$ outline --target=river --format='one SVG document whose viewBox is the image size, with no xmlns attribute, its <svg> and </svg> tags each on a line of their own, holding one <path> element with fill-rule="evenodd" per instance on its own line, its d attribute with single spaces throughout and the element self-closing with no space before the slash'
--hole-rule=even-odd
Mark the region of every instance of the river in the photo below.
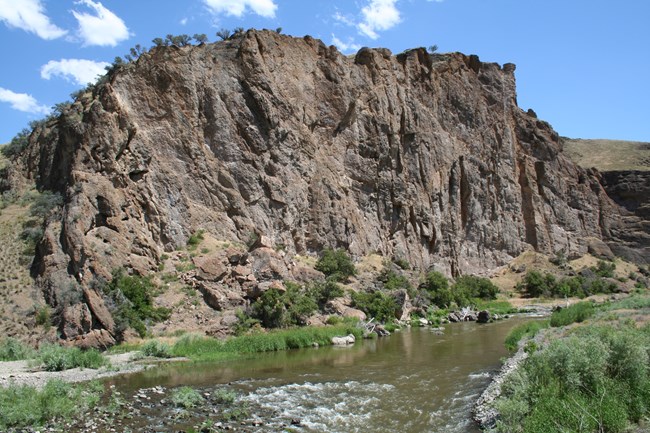
<svg viewBox="0 0 650 433">
<path fill-rule="evenodd" d="M 223 384 L 239 393 L 238 404 L 246 404 L 251 413 L 262 418 L 261 425 L 237 430 L 261 432 L 280 431 L 293 420 L 299 420 L 301 424 L 289 427 L 291 432 L 480 432 L 471 419 L 471 407 L 501 364 L 501 359 L 508 355 L 502 343 L 511 328 L 527 319 L 519 318 L 489 324 L 463 323 L 448 325 L 441 336 L 426 328 L 418 328 L 396 332 L 389 337 L 362 341 L 350 347 L 326 347 L 261 354 L 254 358 L 225 363 L 176 363 L 133 375 L 113 379 L 111 384 L 126 396 L 131 396 L 144 388 L 163 387 L 168 390 L 185 384 L 206 391 Z M 145 414 L 131 418 L 126 427 L 137 429 L 157 425 L 152 431 L 172 431 L 192 425 L 197 420 L 159 421 L 169 409 L 156 409 L 155 397 Z"/>
</svg>

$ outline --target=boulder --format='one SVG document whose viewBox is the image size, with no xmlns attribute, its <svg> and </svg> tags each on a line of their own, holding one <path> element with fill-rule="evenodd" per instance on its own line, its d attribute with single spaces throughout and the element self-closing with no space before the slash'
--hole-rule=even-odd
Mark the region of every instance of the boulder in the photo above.
<svg viewBox="0 0 650 433">
<path fill-rule="evenodd" d="M 78 303 L 64 308 L 61 322 L 62 326 L 61 332 L 64 338 L 69 339 L 90 332 L 92 325 L 92 315 L 86 303 Z"/>
<path fill-rule="evenodd" d="M 84 287 L 83 292 L 86 303 L 99 324 L 112 335 L 114 335 L 115 324 L 111 314 L 99 293 L 92 289 Z"/>
<path fill-rule="evenodd" d="M 485 310 L 483 310 L 479 312 L 477 316 L 477 322 L 480 323 L 487 323 L 489 322 L 491 317 L 489 311 Z"/>
<path fill-rule="evenodd" d="M 205 282 L 201 282 L 195 286 L 202 293 L 203 298 L 207 305 L 216 310 L 220 311 L 229 310 L 245 305 L 246 301 L 241 291 L 234 290 L 229 287 L 217 284 L 213 284 Z"/>
<path fill-rule="evenodd" d="M 332 337 L 331 342 L 334 345 L 350 345 L 355 343 L 355 336 L 352 334 L 350 334 L 346 336 L 338 336 Z"/>
<path fill-rule="evenodd" d="M 410 316 L 414 308 L 411 302 L 410 297 L 406 289 L 401 289 L 394 291 L 391 295 L 394 300 L 397 307 L 395 314 L 395 318 L 400 321 L 406 321 L 410 320 Z"/>
<path fill-rule="evenodd" d="M 196 276 L 197 279 L 201 280 L 214 282 L 219 281 L 225 277 L 229 270 L 225 257 L 221 256 L 209 256 L 207 257 L 194 257 L 193 262 L 197 269 Z"/>
<path fill-rule="evenodd" d="M 70 341 L 71 344 L 82 349 L 88 349 L 92 348 L 101 350 L 105 350 L 114 345 L 116 342 L 112 335 L 106 329 L 94 329 L 87 333 L 76 337 Z"/>
</svg>

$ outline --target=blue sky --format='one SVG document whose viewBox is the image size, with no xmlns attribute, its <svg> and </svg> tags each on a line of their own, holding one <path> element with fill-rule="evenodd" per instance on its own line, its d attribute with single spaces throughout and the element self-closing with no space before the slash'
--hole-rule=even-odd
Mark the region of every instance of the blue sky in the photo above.
<svg viewBox="0 0 650 433">
<path fill-rule="evenodd" d="M 67 100 L 70 94 L 101 72 L 105 63 L 125 54 L 135 45 L 151 46 L 151 39 L 169 34 L 205 33 L 211 42 L 219 39 L 214 34 L 221 28 L 283 28 L 283 33 L 296 36 L 313 35 L 349 54 L 363 46 L 388 47 L 396 54 L 408 48 L 437 44 L 440 52 L 459 51 L 469 54 L 478 54 L 483 61 L 516 63 L 519 107 L 534 109 L 540 118 L 549 121 L 561 135 L 578 138 L 605 138 L 650 141 L 650 15 L 650 1 L 646 0 L 537 0 L 162 0 L 0 0 L 0 36 L 3 42 L 4 64 L 0 70 L 0 143 L 7 142 L 31 120 L 42 118 L 54 104 Z"/>
</svg>

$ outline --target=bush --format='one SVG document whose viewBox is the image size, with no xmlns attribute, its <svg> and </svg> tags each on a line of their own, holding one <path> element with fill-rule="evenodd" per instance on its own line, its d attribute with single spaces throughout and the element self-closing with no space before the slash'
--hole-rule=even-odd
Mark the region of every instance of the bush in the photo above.
<svg viewBox="0 0 650 433">
<path fill-rule="evenodd" d="M 29 129 L 25 128 L 16 135 L 6 146 L 2 147 L 1 151 L 4 156 L 8 158 L 12 158 L 18 155 L 24 151 L 27 147 L 29 143 L 29 139 L 31 132 Z"/>
<path fill-rule="evenodd" d="M 204 399 L 199 392 L 189 387 L 185 386 L 180 388 L 179 388 L 172 391 L 171 400 L 175 406 L 180 407 L 186 409 L 194 408 L 199 406 L 204 403 Z"/>
<path fill-rule="evenodd" d="M 361 310 L 369 316 L 367 317 L 373 317 L 378 321 L 384 323 L 390 322 L 394 320 L 397 309 L 397 304 L 393 298 L 380 291 L 376 291 L 372 292 L 352 292 L 352 296 L 353 306 Z"/>
<path fill-rule="evenodd" d="M 647 413 L 650 406 L 650 380 L 648 358 L 650 347 L 650 335 L 641 329 L 625 327 L 620 328 L 596 326 L 579 328 L 574 335 L 552 341 L 546 349 L 536 352 L 527 359 L 519 370 L 508 377 L 502 387 L 503 393 L 496 405 L 502 414 L 496 428 L 501 432 L 545 432 L 565 431 L 588 432 L 594 431 L 615 432 L 625 432 L 630 421 L 637 422 Z"/>
<path fill-rule="evenodd" d="M 334 250 L 330 249 L 325 249 L 316 264 L 314 268 L 336 281 L 343 281 L 356 274 L 356 270 L 352 261 L 345 251 L 341 249 Z"/>
<path fill-rule="evenodd" d="M 172 357 L 171 348 L 168 344 L 161 342 L 157 340 L 150 340 L 145 343 L 140 349 L 143 355 L 149 357 L 164 358 L 168 358 Z"/>
<path fill-rule="evenodd" d="M 431 302 L 440 308 L 448 308 L 454 300 L 452 293 L 449 287 L 449 281 L 444 275 L 439 272 L 432 271 L 428 273 L 425 278 L 425 282 L 419 287 L 425 290 L 429 293 Z"/>
<path fill-rule="evenodd" d="M 453 287 L 454 296 L 466 301 L 476 298 L 487 300 L 495 300 L 499 290 L 497 286 L 492 283 L 489 279 L 471 275 L 466 275 L 458 277 Z M 457 302 L 460 307 L 461 303 Z"/>
<path fill-rule="evenodd" d="M 136 330 L 141 337 L 146 336 L 146 321 L 150 320 L 154 322 L 164 321 L 172 314 L 170 309 L 162 307 L 153 307 L 153 293 L 157 288 L 149 277 L 133 276 L 126 275 L 121 269 L 113 273 L 113 278 L 109 284 L 105 286 L 104 291 L 110 297 L 113 302 L 113 314 L 120 331 L 123 331 L 128 325 Z"/>
<path fill-rule="evenodd" d="M 591 268 L 596 274 L 598 276 L 602 278 L 614 278 L 614 272 L 616 268 L 616 263 L 599 260 L 596 267 Z"/>
<path fill-rule="evenodd" d="M 38 352 L 36 358 L 40 365 L 47 371 L 61 371 L 74 368 L 87 368 L 96 369 L 108 364 L 108 359 L 95 349 L 83 350 L 74 347 L 70 348 L 50 344 L 46 344 L 41 347 Z"/>
<path fill-rule="evenodd" d="M 412 292 L 413 288 L 408 279 L 404 276 L 398 274 L 388 267 L 384 267 L 384 268 L 378 277 L 378 281 L 382 283 L 385 290 L 391 291 L 401 289 L 405 289 L 410 292 Z"/>
<path fill-rule="evenodd" d="M 529 271 L 525 276 L 523 281 L 519 286 L 520 290 L 523 289 L 529 297 L 535 297 L 550 296 L 554 289 L 556 282 L 555 277 L 551 274 L 548 273 L 544 275 L 537 271 Z"/>
<path fill-rule="evenodd" d="M 59 208 L 63 205 L 63 197 L 57 192 L 53 192 L 45 190 L 38 194 L 30 207 L 30 214 L 35 217 L 42 218 L 49 216 L 52 211 Z"/>
<path fill-rule="evenodd" d="M 103 393 L 103 385 L 98 382 L 94 382 L 78 385 L 72 385 L 59 380 L 51 380 L 40 391 L 33 387 L 10 385 L 6 387 L 0 387 L 0 428 L 4 431 L 11 428 L 18 429 L 41 426 L 50 421 L 56 420 L 60 422 L 82 413 L 97 406 Z"/>
<path fill-rule="evenodd" d="M 187 246 L 191 249 L 195 249 L 204 239 L 204 235 L 205 231 L 201 229 L 196 232 L 190 236 L 187 242 Z"/>
<path fill-rule="evenodd" d="M 589 302 L 580 302 L 556 311 L 551 315 L 550 324 L 553 327 L 565 326 L 574 323 L 579 323 L 584 321 L 593 315 L 595 311 L 593 304 Z"/>
<path fill-rule="evenodd" d="M 29 346 L 12 337 L 8 337 L 0 342 L 0 361 L 13 361 L 33 358 L 36 352 Z"/>
</svg>

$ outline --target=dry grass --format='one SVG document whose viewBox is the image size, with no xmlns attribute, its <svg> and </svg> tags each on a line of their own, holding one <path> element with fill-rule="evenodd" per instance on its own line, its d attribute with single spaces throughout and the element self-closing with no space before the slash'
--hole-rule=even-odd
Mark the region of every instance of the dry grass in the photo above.
<svg viewBox="0 0 650 433">
<path fill-rule="evenodd" d="M 628 170 L 633 170 L 650 171 L 650 143 L 636 142 L 615 140 L 593 139 L 573 139 L 563 138 L 564 151 L 574 162 L 583 167 L 588 168 L 594 167 L 601 171 Z"/>
<path fill-rule="evenodd" d="M 34 311 L 46 304 L 41 292 L 34 287 L 29 271 L 29 262 L 32 258 L 24 256 L 25 244 L 19 237 L 22 230 L 22 224 L 28 217 L 28 206 L 21 206 L 17 204 L 10 204 L 0 212 L 0 263 L 0 312 L 0 336 L 14 336 L 24 341 L 34 343 L 42 339 L 45 334 L 50 334 L 54 332 L 47 326 L 35 326 Z"/>
</svg>

